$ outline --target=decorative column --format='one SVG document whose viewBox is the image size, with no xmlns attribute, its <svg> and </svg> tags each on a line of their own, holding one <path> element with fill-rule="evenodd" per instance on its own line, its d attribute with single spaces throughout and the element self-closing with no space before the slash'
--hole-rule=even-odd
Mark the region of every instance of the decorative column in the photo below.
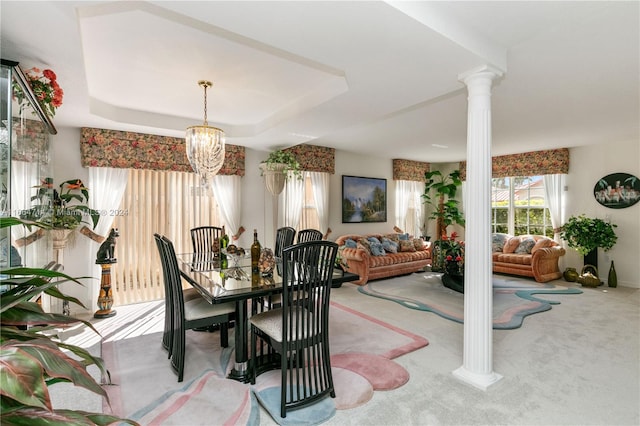
<svg viewBox="0 0 640 426">
<path fill-rule="evenodd" d="M 491 179 L 492 175 L 491 152 L 491 89 L 493 80 L 502 76 L 502 71 L 486 65 L 460 75 L 459 79 L 465 83 L 468 89 L 467 169 L 465 211 L 472 214 L 466 214 L 465 239 L 464 345 L 463 354 L 463 365 L 453 372 L 455 376 L 477 388 L 485 390 L 503 376 L 493 372 L 492 359 L 492 348 L 493 326 L 492 322 L 493 301 L 491 248 Z"/>
</svg>

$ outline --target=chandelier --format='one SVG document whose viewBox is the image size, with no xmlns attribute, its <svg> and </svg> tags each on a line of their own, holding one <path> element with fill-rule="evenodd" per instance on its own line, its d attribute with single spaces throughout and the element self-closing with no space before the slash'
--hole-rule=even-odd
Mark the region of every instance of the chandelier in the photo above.
<svg viewBox="0 0 640 426">
<path fill-rule="evenodd" d="M 208 125 L 207 118 L 207 88 L 211 87 L 212 83 L 208 81 L 202 80 L 197 83 L 204 89 L 204 121 L 203 125 L 189 127 L 186 131 L 186 149 L 187 157 L 195 173 L 200 176 L 204 186 L 208 186 L 211 179 L 215 176 L 222 166 L 225 158 L 225 136 L 223 130 Z"/>
</svg>

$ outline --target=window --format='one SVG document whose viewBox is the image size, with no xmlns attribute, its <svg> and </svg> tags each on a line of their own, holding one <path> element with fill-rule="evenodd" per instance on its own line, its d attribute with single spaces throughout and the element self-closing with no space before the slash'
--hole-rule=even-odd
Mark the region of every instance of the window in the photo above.
<svg viewBox="0 0 640 426">
<path fill-rule="evenodd" d="M 554 234 L 549 211 L 545 197 L 544 180 L 542 176 L 532 176 L 528 177 L 509 177 L 492 179 L 492 226 L 493 232 L 507 233 L 514 235 L 523 235 L 527 234 L 544 235 L 553 238 Z"/>
<path fill-rule="evenodd" d="M 308 172 L 304 172 L 304 199 L 300 221 L 298 226 L 298 230 L 307 229 L 320 229 L 317 207 L 312 185 L 312 180 Z"/>
<path fill-rule="evenodd" d="M 131 169 L 119 211 L 127 212 L 115 219 L 113 226 L 119 229 L 120 235 L 117 247 L 118 262 L 113 265 L 114 283 L 113 290 L 115 298 L 121 305 L 164 298 L 164 286 L 161 265 L 153 234 L 157 233 L 167 236 L 174 243 L 176 254 L 192 251 L 189 229 L 198 226 L 220 224 L 217 204 L 208 190 L 200 186 L 200 179 L 195 173 L 143 170 Z"/>
</svg>

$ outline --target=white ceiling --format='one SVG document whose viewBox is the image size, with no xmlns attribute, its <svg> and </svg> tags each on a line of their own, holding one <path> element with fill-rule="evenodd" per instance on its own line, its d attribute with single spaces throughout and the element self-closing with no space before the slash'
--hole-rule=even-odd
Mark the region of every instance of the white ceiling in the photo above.
<svg viewBox="0 0 640 426">
<path fill-rule="evenodd" d="M 375 156 L 435 162 L 458 161 L 466 157 L 466 90 L 457 75 L 486 63 L 504 69 L 504 77 L 493 86 L 493 155 L 606 142 L 640 141 L 640 2 L 432 2 L 298 1 L 294 2 L 198 1 L 42 2 L 1 0 L 1 58 L 19 61 L 24 70 L 33 66 L 53 69 L 66 95 L 53 121 L 57 127 L 97 127 L 182 137 L 186 128 L 203 122 L 203 92 L 196 81 L 206 79 L 215 83 L 208 93 L 208 122 L 226 131 L 227 142 L 265 151 L 306 142 Z"/>
</svg>

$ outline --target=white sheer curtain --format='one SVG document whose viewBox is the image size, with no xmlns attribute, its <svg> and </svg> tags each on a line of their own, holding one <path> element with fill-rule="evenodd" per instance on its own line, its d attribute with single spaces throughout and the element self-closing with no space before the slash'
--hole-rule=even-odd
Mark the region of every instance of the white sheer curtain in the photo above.
<svg viewBox="0 0 640 426">
<path fill-rule="evenodd" d="M 311 179 L 313 195 L 314 196 L 319 223 L 319 229 L 324 233 L 328 232 L 329 224 L 329 196 L 330 174 L 323 172 L 308 172 Z"/>
<path fill-rule="evenodd" d="M 554 230 L 554 240 L 560 244 L 561 240 L 559 234 L 556 230 L 563 224 L 563 191 L 565 174 L 555 174 L 553 175 L 543 175 L 545 193 L 545 197 L 550 214 L 552 226 Z"/>
<path fill-rule="evenodd" d="M 422 235 L 421 228 L 423 221 L 423 213 L 421 196 L 424 191 L 424 183 L 416 181 L 396 180 L 396 204 L 395 213 L 397 226 L 412 235 L 417 236 Z"/>
<path fill-rule="evenodd" d="M 282 219 L 279 226 L 290 226 L 297 229 L 300 219 L 304 202 L 304 180 L 298 178 L 290 171 L 289 175 L 283 191 L 278 200 Z"/>
<path fill-rule="evenodd" d="M 122 200 L 127 185 L 129 170 L 120 168 L 111 168 L 89 167 L 89 180 L 87 184 L 90 191 L 89 207 L 100 212 L 100 218 L 96 227 L 93 231 L 97 234 L 106 237 L 112 226 L 114 221 L 119 214 Z M 90 259 L 95 259 L 99 248 L 100 244 L 92 241 L 90 245 Z M 101 286 L 91 286 L 90 293 L 90 300 L 97 300 Z M 93 276 L 100 279 L 101 273 L 101 268 L 97 265 L 94 268 Z"/>
<path fill-rule="evenodd" d="M 241 176 L 231 175 L 216 175 L 213 179 L 211 187 L 215 199 L 219 207 L 223 222 L 226 226 L 227 235 L 237 235 L 241 226 L 241 192 L 242 180 Z"/>
<path fill-rule="evenodd" d="M 129 169 L 115 168 L 89 167 L 89 181 L 87 184 L 91 191 L 91 196 L 89 200 L 89 204 L 91 208 L 100 212 L 100 218 L 96 227 L 93 231 L 97 234 L 106 237 L 116 217 L 121 205 L 123 195 L 126 188 L 129 173 Z M 95 243 L 92 248 L 96 250 L 91 254 L 95 255 L 99 244 Z"/>
</svg>

